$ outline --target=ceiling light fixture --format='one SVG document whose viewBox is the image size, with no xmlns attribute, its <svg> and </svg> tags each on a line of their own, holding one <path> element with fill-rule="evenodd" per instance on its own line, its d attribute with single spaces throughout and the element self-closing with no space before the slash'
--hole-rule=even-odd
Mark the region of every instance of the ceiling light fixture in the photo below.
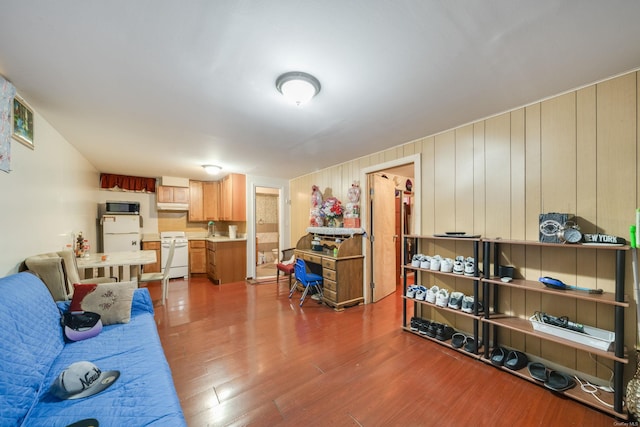
<svg viewBox="0 0 640 427">
<path fill-rule="evenodd" d="M 209 174 L 212 175 L 218 174 L 221 170 L 221 168 L 220 166 L 212 165 L 203 165 L 204 170 Z"/>
<path fill-rule="evenodd" d="M 307 73 L 295 71 L 297 72 L 287 72 L 278 77 L 276 81 L 276 89 L 288 100 L 298 106 L 305 104 L 307 102 L 320 92 L 321 88 L 320 82 L 313 76 Z"/>
</svg>

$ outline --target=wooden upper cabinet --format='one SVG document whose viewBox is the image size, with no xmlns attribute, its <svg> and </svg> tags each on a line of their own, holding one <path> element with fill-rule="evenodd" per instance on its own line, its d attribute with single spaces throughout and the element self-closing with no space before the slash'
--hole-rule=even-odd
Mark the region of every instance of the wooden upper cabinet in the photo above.
<svg viewBox="0 0 640 427">
<path fill-rule="evenodd" d="M 186 187 L 159 186 L 158 186 L 157 189 L 157 201 L 161 203 L 189 203 L 189 193 L 190 189 Z"/>
<path fill-rule="evenodd" d="M 189 208 L 188 215 L 189 221 L 205 221 L 204 212 L 203 191 L 203 187 L 204 183 L 200 181 L 193 181 L 189 180 Z"/>
<path fill-rule="evenodd" d="M 200 221 L 219 220 L 219 194 L 220 182 L 214 181 L 190 181 L 189 194 L 190 198 L 189 207 L 189 221 L 195 222 Z"/>
<path fill-rule="evenodd" d="M 246 221 L 246 179 L 245 175 L 237 174 L 230 174 L 222 180 L 220 188 L 220 205 L 219 209 L 220 215 L 219 219 L 229 221 Z"/>
<path fill-rule="evenodd" d="M 220 183 L 214 181 L 212 182 L 203 182 L 203 206 L 204 220 L 208 221 L 211 220 L 219 220 L 219 203 Z"/>
</svg>

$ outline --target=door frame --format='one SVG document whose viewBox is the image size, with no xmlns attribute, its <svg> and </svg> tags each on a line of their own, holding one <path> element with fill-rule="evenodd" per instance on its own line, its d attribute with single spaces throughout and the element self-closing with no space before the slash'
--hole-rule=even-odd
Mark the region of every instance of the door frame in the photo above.
<svg viewBox="0 0 640 427">
<path fill-rule="evenodd" d="M 251 176 L 247 175 L 246 179 L 247 199 L 246 223 L 247 239 L 247 268 L 246 277 L 252 279 L 256 277 L 256 239 L 255 196 L 257 187 L 277 188 L 279 191 L 279 207 L 280 211 L 279 220 L 279 239 L 278 244 L 280 250 L 290 247 L 290 208 L 291 202 L 289 192 L 289 180 L 272 178 Z"/>
<path fill-rule="evenodd" d="M 367 175 L 371 173 L 380 172 L 392 168 L 412 163 L 414 171 L 413 186 L 414 200 L 414 208 L 412 212 L 413 228 L 414 226 L 413 234 L 420 234 L 421 228 L 421 198 L 420 183 L 422 182 L 421 173 L 421 155 L 419 153 L 409 156 L 366 167 L 360 170 L 360 181 L 361 187 L 364 186 L 361 196 L 360 204 L 361 208 L 361 225 L 365 230 L 368 238 L 372 230 L 368 230 L 369 224 L 369 200 Z M 369 268 L 369 260 L 365 259 L 363 279 L 363 292 L 365 304 L 371 303 L 371 293 L 369 288 L 372 278 L 372 272 Z M 363 239 L 362 254 L 369 254 L 369 238 Z"/>
</svg>

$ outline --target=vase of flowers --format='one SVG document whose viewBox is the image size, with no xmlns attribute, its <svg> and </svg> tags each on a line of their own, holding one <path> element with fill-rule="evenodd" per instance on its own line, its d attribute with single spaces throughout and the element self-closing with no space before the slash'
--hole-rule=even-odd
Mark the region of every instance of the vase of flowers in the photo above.
<svg viewBox="0 0 640 427">
<path fill-rule="evenodd" d="M 343 208 L 341 203 L 336 197 L 330 197 L 323 201 L 321 209 L 321 214 L 325 220 L 326 226 L 331 227 L 336 227 L 339 220 L 343 214 Z"/>
</svg>

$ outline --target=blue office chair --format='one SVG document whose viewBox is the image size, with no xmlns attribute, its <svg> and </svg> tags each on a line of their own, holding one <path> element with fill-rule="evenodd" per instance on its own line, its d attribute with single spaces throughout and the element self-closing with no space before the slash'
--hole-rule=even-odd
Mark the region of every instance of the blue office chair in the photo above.
<svg viewBox="0 0 640 427">
<path fill-rule="evenodd" d="M 297 258 L 295 264 L 295 274 L 296 280 L 302 284 L 305 288 L 300 301 L 300 306 L 302 306 L 311 286 L 315 289 L 322 301 L 322 286 L 323 281 L 322 276 L 313 273 L 307 272 L 306 264 L 304 260 L 300 258 Z M 291 298 L 298 285 L 294 284 L 290 291 L 289 298 Z"/>
</svg>

